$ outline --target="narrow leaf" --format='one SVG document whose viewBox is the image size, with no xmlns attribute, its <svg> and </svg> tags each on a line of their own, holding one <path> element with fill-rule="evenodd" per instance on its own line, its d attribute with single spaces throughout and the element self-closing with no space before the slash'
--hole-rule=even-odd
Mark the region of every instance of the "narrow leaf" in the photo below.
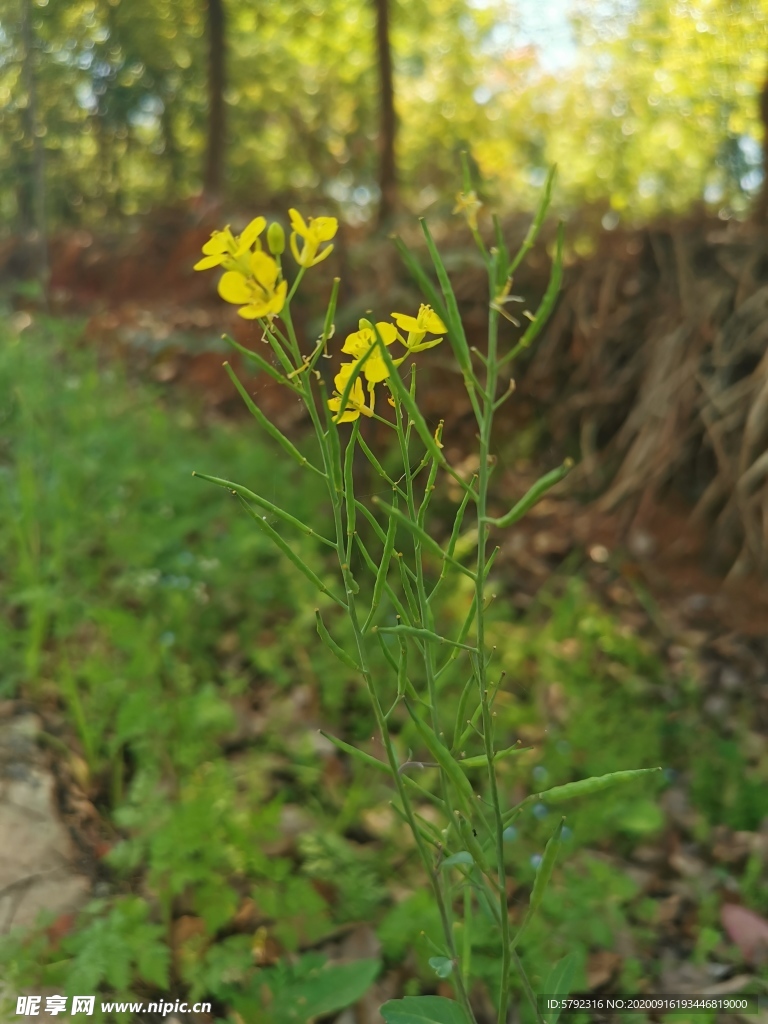
<svg viewBox="0 0 768 1024">
<path fill-rule="evenodd" d="M 319 577 L 294 551 L 263 517 L 259 516 L 242 496 L 238 495 L 240 502 L 261 529 L 285 555 L 321 592 L 326 594 L 340 606 L 346 610 L 348 606 L 344 601 L 331 591 L 327 587 Z"/>
<path fill-rule="evenodd" d="M 300 465 L 308 468 L 324 478 L 326 474 L 311 463 L 275 425 L 269 419 L 254 402 L 228 362 L 224 362 L 224 368 L 238 391 L 247 407 L 262 428 Z"/>
<path fill-rule="evenodd" d="M 194 472 L 193 475 L 199 478 L 216 484 L 227 489 L 242 499 L 245 499 L 273 514 L 278 518 L 299 530 L 307 536 L 313 537 L 335 549 L 335 543 L 319 534 L 313 529 L 283 509 L 239 484 L 227 480 L 202 473 Z"/>
<path fill-rule="evenodd" d="M 259 354 L 245 347 L 227 335 L 221 337 L 232 347 L 257 365 L 261 370 L 278 382 L 284 385 L 297 394 L 301 394 L 301 390 Z"/>
</svg>

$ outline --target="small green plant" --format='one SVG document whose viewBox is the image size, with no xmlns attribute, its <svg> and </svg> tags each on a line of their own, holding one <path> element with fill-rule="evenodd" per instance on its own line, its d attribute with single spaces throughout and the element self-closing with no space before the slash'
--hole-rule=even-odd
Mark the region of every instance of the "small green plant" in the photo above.
<svg viewBox="0 0 768 1024">
<path fill-rule="evenodd" d="M 540 305 L 514 346 L 504 353 L 499 329 L 503 320 L 521 326 L 508 310 L 514 274 L 542 228 L 555 174 L 550 173 L 539 210 L 519 252 L 512 258 L 495 218 L 495 244 L 488 250 L 478 228 L 479 203 L 465 166 L 465 182 L 457 208 L 466 218 L 488 273 L 488 336 L 484 351 L 469 345 L 450 280 L 426 222 L 421 223 L 438 285 L 401 241 L 396 244 L 426 299 L 415 315 L 393 312 L 390 320 L 362 319 L 340 348 L 346 359 L 335 374 L 332 394 L 326 379 L 340 281 L 334 280 L 322 333 L 309 349 L 299 342 L 290 308 L 306 272 L 329 256 L 338 223 L 330 216 L 307 220 L 291 209 L 290 250 L 299 270 L 290 286 L 284 272 L 285 232 L 279 223 L 267 227 L 264 217 L 255 218 L 238 237 L 227 228 L 213 234 L 196 269 L 222 268 L 218 293 L 246 319 L 257 321 L 272 358 L 231 341 L 237 351 L 304 403 L 316 435 L 319 458 L 309 458 L 266 417 L 228 364 L 226 370 L 255 419 L 286 455 L 327 488 L 330 530 L 320 512 L 305 518 L 238 483 L 202 472 L 198 476 L 229 490 L 258 527 L 317 590 L 316 627 L 321 640 L 366 689 L 386 756 L 385 762 L 340 738 L 328 738 L 348 755 L 389 776 L 396 790 L 395 812 L 406 824 L 428 880 L 441 927 L 429 963 L 437 979 L 450 979 L 456 997 L 412 996 L 387 1002 L 381 1011 L 388 1024 L 425 1020 L 445 1024 L 473 1024 L 474 944 L 491 932 L 497 941 L 491 990 L 499 1024 L 506 1024 L 514 980 L 524 989 L 539 1019 L 535 992 L 517 950 L 542 904 L 561 846 L 564 818 L 557 823 L 538 861 L 527 911 L 517 929 L 512 929 L 507 892 L 509 861 L 504 835 L 533 799 L 555 807 L 636 779 L 651 768 L 613 772 L 551 788 L 510 806 L 507 768 L 520 749 L 501 746 L 495 706 L 504 680 L 486 629 L 490 574 L 498 548 L 490 548 L 490 533 L 513 525 L 568 472 L 570 461 L 545 475 L 505 514 L 495 515 L 491 485 L 495 464 L 492 446 L 494 415 L 515 390 L 509 367 L 540 333 L 556 301 L 561 281 L 563 230 L 560 226 L 550 282 Z M 418 404 L 416 357 L 448 338 L 477 423 L 477 471 L 470 479 L 447 462 L 441 441 L 444 423 L 429 426 Z M 449 476 L 461 495 L 449 536 L 441 541 L 428 513 L 441 473 Z M 470 580 L 473 600 L 463 621 L 455 629 L 444 609 L 445 581 L 452 572 Z M 335 581 L 320 558 L 310 560 L 283 533 L 307 536 L 338 561 Z M 388 498 L 364 496 L 357 485 L 356 465 L 361 458 L 368 461 Z M 391 436 L 401 465 L 393 472 L 365 425 L 374 422 Z M 352 633 L 349 643 L 339 642 L 338 613 L 342 612 Z M 567 985 L 570 969 L 556 970 L 552 984 Z M 431 769 L 435 785 L 415 778 L 416 770 Z"/>
</svg>

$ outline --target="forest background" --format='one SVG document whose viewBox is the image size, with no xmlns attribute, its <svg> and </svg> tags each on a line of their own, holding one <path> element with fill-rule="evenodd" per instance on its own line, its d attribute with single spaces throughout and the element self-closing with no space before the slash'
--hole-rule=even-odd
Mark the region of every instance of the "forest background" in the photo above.
<svg viewBox="0 0 768 1024">
<path fill-rule="evenodd" d="M 576 0 L 537 12 L 535 5 L 504 0 L 416 0 L 406 3 L 291 2 L 261 6 L 236 0 L 4 1 L 0 15 L 0 130 L 6 142 L 0 157 L 0 217 L 6 229 L 104 223 L 204 192 L 252 205 L 256 199 L 322 195 L 352 222 L 366 221 L 400 201 L 418 214 L 450 201 L 456 190 L 458 153 L 470 148 L 483 182 L 506 207 L 528 207 L 552 162 L 559 165 L 558 203 L 564 208 L 600 205 L 606 226 L 697 203 L 742 214 L 763 180 L 759 99 L 766 71 L 766 6 L 763 0 Z"/>
</svg>

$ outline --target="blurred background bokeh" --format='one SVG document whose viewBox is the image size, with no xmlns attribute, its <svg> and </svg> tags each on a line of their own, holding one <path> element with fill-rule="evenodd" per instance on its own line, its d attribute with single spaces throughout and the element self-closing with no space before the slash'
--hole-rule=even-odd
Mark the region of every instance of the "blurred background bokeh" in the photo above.
<svg viewBox="0 0 768 1024">
<path fill-rule="evenodd" d="M 253 206 L 283 196 L 308 196 L 338 207 L 353 224 L 375 218 L 381 198 L 420 213 L 449 202 L 456 189 L 458 153 L 470 149 L 483 185 L 507 208 L 528 207 L 553 161 L 560 169 L 558 201 L 566 209 L 594 203 L 602 207 L 606 226 L 700 203 L 725 213 L 744 214 L 762 183 L 762 128 L 758 101 L 766 73 L 768 43 L 765 0 L 480 0 L 288 0 L 279 4 L 224 0 L 4 0 L 0 12 L 0 215 L 6 230 L 34 226 L 101 225 L 206 192 Z"/>
</svg>

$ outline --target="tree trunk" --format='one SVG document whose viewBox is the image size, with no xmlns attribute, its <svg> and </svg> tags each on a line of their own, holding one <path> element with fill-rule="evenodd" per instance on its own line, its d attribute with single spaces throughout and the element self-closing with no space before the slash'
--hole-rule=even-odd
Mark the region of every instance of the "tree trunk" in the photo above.
<svg viewBox="0 0 768 1024">
<path fill-rule="evenodd" d="M 376 41 L 379 78 L 380 113 L 379 152 L 379 183 L 381 195 L 379 210 L 379 225 L 383 226 L 392 218 L 398 206 L 398 193 L 395 152 L 397 127 L 394 103 L 394 94 L 392 60 L 389 26 L 389 0 L 374 0 L 376 15 Z"/>
<path fill-rule="evenodd" d="M 759 114 L 763 129 L 763 180 L 760 192 L 753 213 L 754 220 L 763 224 L 768 223 L 768 77 L 767 75 L 759 101 Z"/>
<path fill-rule="evenodd" d="M 226 121 L 224 97 L 226 66 L 225 17 L 224 0 L 207 0 L 208 52 L 208 129 L 203 184 L 204 193 L 217 199 L 221 194 L 224 180 L 226 133 Z"/>
<path fill-rule="evenodd" d="M 24 113 L 24 148 L 31 157 L 26 162 L 30 175 L 28 194 L 29 199 L 27 208 L 19 211 L 21 216 L 26 222 L 21 227 L 31 235 L 37 266 L 37 276 L 46 290 L 48 279 L 48 257 L 46 231 L 45 153 L 39 129 L 33 31 L 30 15 L 30 0 L 21 0 L 21 25 L 23 48 L 22 79 L 26 98 Z"/>
</svg>

